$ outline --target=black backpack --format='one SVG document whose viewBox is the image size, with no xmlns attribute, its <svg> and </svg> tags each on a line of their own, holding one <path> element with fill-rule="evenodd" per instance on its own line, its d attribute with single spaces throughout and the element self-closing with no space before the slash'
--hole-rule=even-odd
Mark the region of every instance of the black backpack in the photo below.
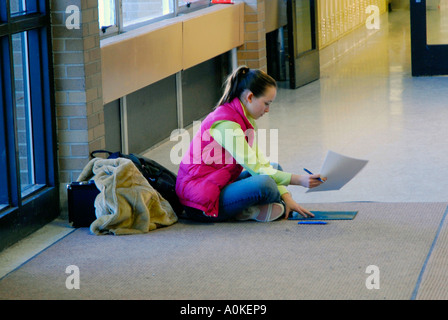
<svg viewBox="0 0 448 320">
<path fill-rule="evenodd" d="M 123 154 L 120 152 L 112 152 L 105 150 L 98 150 L 91 152 L 90 156 L 94 158 L 96 153 L 104 153 L 108 154 L 108 159 L 125 158 L 130 159 L 148 181 L 151 186 L 161 194 L 163 198 L 169 202 L 177 216 L 181 215 L 183 211 L 183 207 L 179 200 L 175 190 L 176 180 L 177 176 L 172 172 L 157 162 L 137 154 Z"/>
</svg>

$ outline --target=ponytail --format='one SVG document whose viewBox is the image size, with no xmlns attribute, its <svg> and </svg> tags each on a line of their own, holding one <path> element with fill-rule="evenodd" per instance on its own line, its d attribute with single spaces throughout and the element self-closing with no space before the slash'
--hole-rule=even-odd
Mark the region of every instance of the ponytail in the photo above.
<svg viewBox="0 0 448 320">
<path fill-rule="evenodd" d="M 233 73 L 229 75 L 225 82 L 225 86 L 223 95 L 219 101 L 217 106 L 219 106 L 229 102 L 236 98 L 240 98 L 241 95 L 246 89 L 251 91 L 255 97 L 259 97 L 263 95 L 267 87 L 277 87 L 276 81 L 266 73 L 258 69 L 251 69 L 246 66 L 239 66 Z"/>
</svg>

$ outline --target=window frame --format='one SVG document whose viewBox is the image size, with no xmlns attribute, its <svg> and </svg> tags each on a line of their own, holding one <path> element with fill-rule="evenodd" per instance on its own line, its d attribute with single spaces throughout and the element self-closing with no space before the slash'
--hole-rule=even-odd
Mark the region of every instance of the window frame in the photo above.
<svg viewBox="0 0 448 320">
<path fill-rule="evenodd" d="M 26 10 L 16 15 L 11 15 L 11 4 L 8 0 L 0 2 L 0 59 L 1 63 L 0 72 L 0 103 L 2 111 L 0 117 L 0 137 L 1 157 L 4 164 L 0 170 L 0 181 L 1 185 L 0 196 L 0 250 L 9 246 L 60 215 L 59 183 L 58 176 L 56 122 L 51 34 L 50 0 L 26 0 Z M 17 121 L 14 62 L 13 35 L 26 31 L 27 37 L 26 43 L 29 83 L 29 99 L 31 103 L 31 137 L 33 144 L 34 186 L 22 193 L 21 186 L 19 150 L 19 142 L 17 128 Z"/>
<path fill-rule="evenodd" d="M 196 0 L 188 6 L 187 4 L 180 6 L 179 5 L 179 0 L 173 0 L 176 1 L 176 2 L 178 10 L 178 15 L 185 14 L 210 6 L 212 6 L 211 0 Z"/>
<path fill-rule="evenodd" d="M 119 33 L 119 29 L 120 23 L 118 22 L 122 19 L 120 18 L 121 14 L 121 10 L 118 8 L 121 8 L 121 0 L 113 0 L 115 4 L 115 24 L 114 24 L 110 26 L 101 26 L 99 23 L 99 28 L 100 36 L 101 38 L 110 36 L 115 35 Z M 99 6 L 99 2 L 102 0 L 98 0 L 98 4 Z"/>
<path fill-rule="evenodd" d="M 179 0 L 171 0 L 173 7 L 173 12 L 143 21 L 124 26 L 123 20 L 122 9 L 122 0 L 115 0 L 115 25 L 112 25 L 103 31 L 101 25 L 99 30 L 101 39 L 127 32 L 153 23 L 172 18 L 182 15 L 214 5 L 210 0 L 197 0 L 190 4 L 191 5 L 186 4 L 179 6 Z"/>
</svg>

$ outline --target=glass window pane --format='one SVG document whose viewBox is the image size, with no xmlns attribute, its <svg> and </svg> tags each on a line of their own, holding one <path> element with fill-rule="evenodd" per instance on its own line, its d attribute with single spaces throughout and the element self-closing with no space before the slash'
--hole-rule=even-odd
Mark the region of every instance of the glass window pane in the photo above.
<svg viewBox="0 0 448 320">
<path fill-rule="evenodd" d="M 28 14 L 35 12 L 37 12 L 38 0 L 10 0 L 10 12 L 11 16 L 18 16 Z"/>
<path fill-rule="evenodd" d="M 0 163 L 2 164 L 0 167 L 0 210 L 8 206 L 9 200 L 9 192 L 7 164 L 7 151 L 6 147 L 7 141 L 7 131 L 6 126 L 7 124 L 5 119 L 7 107 L 5 103 L 7 101 L 4 97 L 5 94 L 11 90 L 7 90 L 4 82 L 8 77 L 4 75 L 7 69 L 7 64 L 3 62 L 7 60 L 2 57 L 2 61 L 0 64 L 0 128 Z M 0 56 L 3 54 L 4 46 L 8 41 L 7 37 L 0 37 Z"/>
<path fill-rule="evenodd" d="M 34 186 L 35 181 L 34 176 L 34 165 L 33 156 L 31 111 L 29 77 L 29 66 L 27 36 L 27 32 L 23 32 L 12 35 L 14 72 L 15 100 L 16 134 L 18 142 L 19 156 L 20 180 L 22 195 L 27 194 Z"/>
<path fill-rule="evenodd" d="M 201 3 L 204 4 L 206 1 L 208 4 L 208 1 L 200 0 L 178 0 L 178 5 L 179 7 L 184 6 L 190 6 Z"/>
<path fill-rule="evenodd" d="M 11 0 L 10 3 L 10 10 L 11 16 L 19 15 L 22 14 L 26 13 L 26 0 Z"/>
<path fill-rule="evenodd" d="M 122 0 L 122 4 L 123 26 L 126 27 L 127 26 L 163 16 L 174 12 L 173 4 L 173 0 Z"/>
<path fill-rule="evenodd" d="M 112 26 L 116 25 L 116 15 L 115 4 L 115 0 L 100 0 L 98 1 L 99 23 L 99 27 L 100 29 L 104 27 Z"/>
<path fill-rule="evenodd" d="M 210 1 L 206 0 L 177 0 L 178 4 L 178 12 L 181 13 L 186 13 L 197 10 L 198 9 L 203 8 L 210 5 Z"/>
</svg>

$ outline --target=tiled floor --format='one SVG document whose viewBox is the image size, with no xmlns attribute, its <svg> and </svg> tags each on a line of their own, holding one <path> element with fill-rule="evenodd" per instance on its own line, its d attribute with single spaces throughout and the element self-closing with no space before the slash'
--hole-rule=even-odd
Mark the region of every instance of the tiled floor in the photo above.
<svg viewBox="0 0 448 320">
<path fill-rule="evenodd" d="M 356 38 L 356 33 L 321 51 L 321 79 L 296 90 L 288 89 L 286 83 L 281 83 L 276 100 L 271 107 L 271 112 L 260 121 L 260 128 L 278 131 L 278 160 L 287 171 L 302 173 L 303 167 L 318 172 L 328 149 L 350 156 L 370 160 L 367 165 L 356 178 L 339 191 L 305 193 L 305 188 L 295 187 L 288 188 L 299 203 L 355 201 L 410 202 L 448 201 L 448 167 L 445 162 L 448 152 L 448 77 L 435 77 L 415 78 L 411 77 L 410 54 L 409 11 L 397 11 L 382 16 L 380 29 L 370 33 L 368 38 Z M 26 260 L 40 250 L 71 231 L 65 221 L 57 221 L 40 230 L 28 238 L 0 253 L 0 277 Z M 146 154 L 176 171 L 176 165 L 170 162 L 169 155 L 175 142 L 166 142 Z M 270 155 L 271 147 L 265 154 Z M 358 34 L 363 34 L 364 30 L 359 30 Z"/>
<path fill-rule="evenodd" d="M 322 193 L 304 193 L 304 189 L 290 188 L 300 202 L 363 201 L 446 201 L 448 197 L 448 167 L 445 160 L 448 150 L 446 139 L 448 135 L 448 77 L 416 78 L 411 77 L 410 52 L 409 11 L 389 13 L 389 21 L 382 19 L 381 29 L 358 46 L 321 70 L 321 80 L 298 90 L 283 90 L 279 92 L 277 104 L 272 107 L 269 122 L 270 128 L 279 127 L 279 158 L 285 169 L 300 171 L 303 165 L 317 172 L 328 149 L 351 156 L 369 160 L 368 164 L 358 176 L 341 190 Z"/>
</svg>

